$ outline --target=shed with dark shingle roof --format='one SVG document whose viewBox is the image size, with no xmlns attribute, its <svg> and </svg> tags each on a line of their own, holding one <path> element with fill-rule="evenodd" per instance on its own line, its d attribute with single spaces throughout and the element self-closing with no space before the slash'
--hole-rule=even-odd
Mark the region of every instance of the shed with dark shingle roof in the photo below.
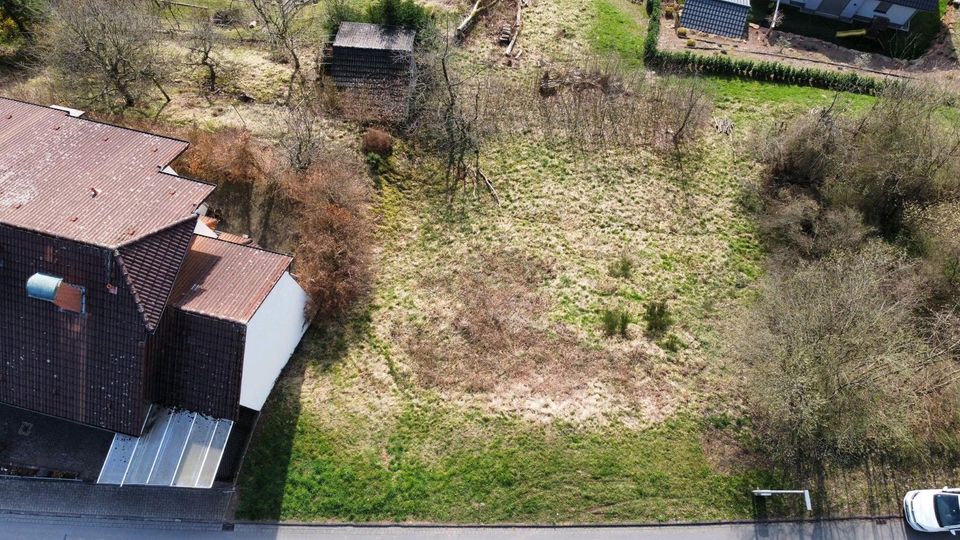
<svg viewBox="0 0 960 540">
<path fill-rule="evenodd" d="M 681 27 L 716 35 L 742 39 L 746 39 L 750 0 L 686 0 L 681 15 L 680 23 Z"/>
<path fill-rule="evenodd" d="M 416 77 L 416 65 L 413 52 L 416 31 L 365 23 L 344 22 L 340 26 L 334 41 L 330 73 L 338 89 L 344 94 L 343 105 L 348 116 L 397 120 L 407 116 L 408 103 Z"/>
</svg>

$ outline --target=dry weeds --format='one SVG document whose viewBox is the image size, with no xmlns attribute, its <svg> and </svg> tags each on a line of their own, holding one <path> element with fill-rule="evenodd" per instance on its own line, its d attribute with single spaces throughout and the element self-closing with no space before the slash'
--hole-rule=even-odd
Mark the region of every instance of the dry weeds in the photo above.
<svg viewBox="0 0 960 540">
<path fill-rule="evenodd" d="M 549 319 L 551 301 L 538 291 L 542 283 L 553 278 L 548 267 L 517 253 L 486 253 L 464 265 L 464 270 L 430 279 L 424 284 L 430 296 L 439 300 L 423 319 L 408 329 L 403 344 L 411 369 L 420 383 L 454 399 L 464 395 L 482 396 L 492 409 L 538 420 L 555 418 L 578 423 L 594 421 L 600 416 L 609 415 L 654 420 L 662 418 L 670 409 L 651 401 L 653 364 L 643 348 L 635 345 L 601 350 L 584 343 L 572 327 Z"/>
</svg>

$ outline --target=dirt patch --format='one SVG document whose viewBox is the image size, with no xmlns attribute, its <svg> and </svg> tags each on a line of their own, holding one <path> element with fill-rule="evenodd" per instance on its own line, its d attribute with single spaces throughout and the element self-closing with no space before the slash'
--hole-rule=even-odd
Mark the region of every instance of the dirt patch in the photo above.
<svg viewBox="0 0 960 540">
<path fill-rule="evenodd" d="M 757 466 L 758 457 L 751 454 L 731 435 L 725 431 L 714 429 L 708 429 L 701 436 L 701 444 L 712 471 L 724 474 L 736 474 Z"/>
<path fill-rule="evenodd" d="M 516 253 L 488 253 L 463 265 L 465 269 L 424 282 L 435 300 L 431 311 L 409 331 L 403 345 L 413 372 L 421 384 L 440 391 L 452 399 L 478 398 L 494 411 L 515 413 L 532 420 L 562 419 L 580 423 L 611 416 L 632 417 L 634 422 L 660 420 L 673 409 L 660 397 L 654 378 L 648 373 L 654 365 L 649 357 L 653 352 L 637 344 L 623 343 L 601 349 L 586 346 L 574 329 L 549 319 L 552 302 L 537 290 L 546 281 L 555 277 L 549 266 Z"/>
</svg>

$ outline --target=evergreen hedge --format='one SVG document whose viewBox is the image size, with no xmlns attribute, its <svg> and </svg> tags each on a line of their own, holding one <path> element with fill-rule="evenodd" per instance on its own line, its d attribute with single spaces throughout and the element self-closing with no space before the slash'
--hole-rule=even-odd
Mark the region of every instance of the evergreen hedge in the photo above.
<svg viewBox="0 0 960 540">
<path fill-rule="evenodd" d="M 800 68 L 776 62 L 757 61 L 746 59 L 735 59 L 728 56 L 716 55 L 701 55 L 689 51 L 679 52 L 658 51 L 658 41 L 661 28 L 661 19 L 662 11 L 661 0 L 647 0 L 650 17 L 644 52 L 645 59 L 647 66 L 686 71 L 692 73 L 747 78 L 763 81 L 803 85 L 833 90 L 865 94 L 876 94 L 889 83 L 876 78 L 867 77 L 854 73 L 840 73 L 811 68 Z"/>
</svg>

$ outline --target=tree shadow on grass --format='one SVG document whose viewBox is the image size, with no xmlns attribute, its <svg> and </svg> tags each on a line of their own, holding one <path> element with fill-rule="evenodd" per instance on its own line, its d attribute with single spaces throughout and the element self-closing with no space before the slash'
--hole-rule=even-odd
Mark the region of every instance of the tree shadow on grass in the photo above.
<svg viewBox="0 0 960 540">
<path fill-rule="evenodd" d="M 238 488 L 240 497 L 235 516 L 240 520 L 280 520 L 282 513 L 286 486 L 294 448 L 295 439 L 302 412 L 301 392 L 307 371 L 326 372 L 343 359 L 349 349 L 350 337 L 359 335 L 369 322 L 369 314 L 365 312 L 346 325 L 335 323 L 316 324 L 307 333 L 281 375 L 264 407 L 239 476 Z"/>
</svg>

